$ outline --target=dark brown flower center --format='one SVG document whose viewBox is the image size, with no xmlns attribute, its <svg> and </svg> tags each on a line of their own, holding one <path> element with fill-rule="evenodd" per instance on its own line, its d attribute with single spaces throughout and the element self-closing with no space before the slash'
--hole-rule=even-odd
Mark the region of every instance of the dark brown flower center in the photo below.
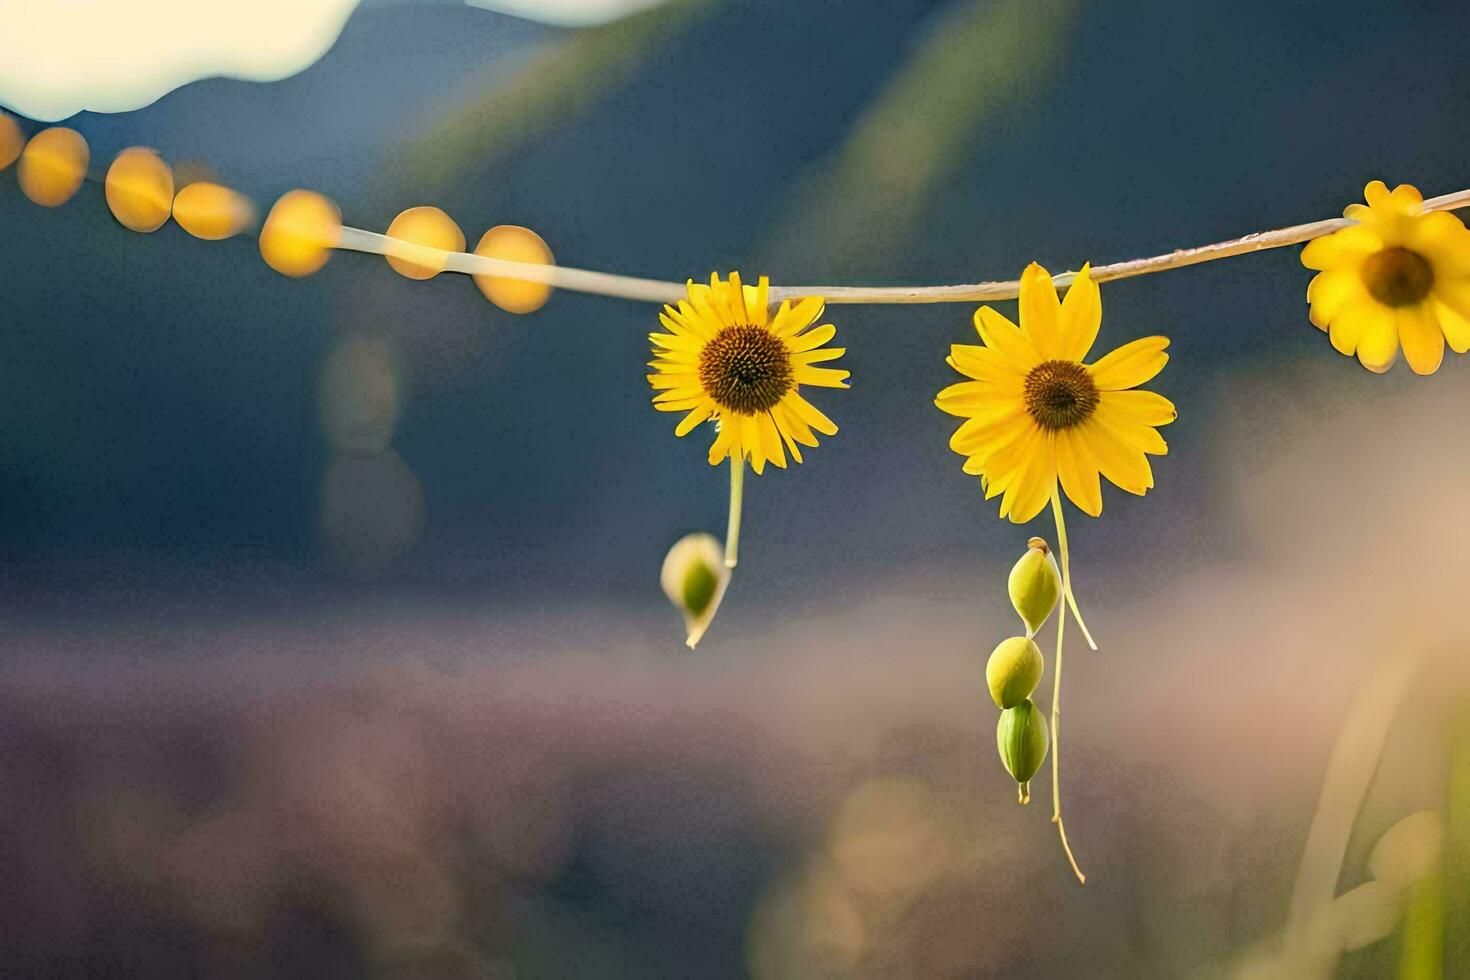
<svg viewBox="0 0 1470 980">
<path fill-rule="evenodd" d="M 1410 306 L 1424 299 L 1429 293 L 1434 280 L 1433 269 L 1427 260 L 1418 253 L 1403 247 L 1389 247 L 1372 254 L 1364 261 L 1361 272 L 1364 283 L 1373 297 L 1383 304 L 1393 307 Z"/>
<path fill-rule="evenodd" d="M 1099 392 L 1088 371 L 1079 363 L 1066 360 L 1049 360 L 1039 364 L 1030 371 L 1024 382 L 1023 397 L 1026 410 L 1042 429 L 1052 431 L 1065 429 L 1080 424 L 1092 415 L 1099 402 Z"/>
<path fill-rule="evenodd" d="M 765 328 L 752 325 L 724 327 L 703 349 L 699 364 L 701 384 L 717 404 L 736 413 L 753 414 L 773 408 L 792 387 L 792 370 L 789 352 L 783 341 Z"/>
</svg>

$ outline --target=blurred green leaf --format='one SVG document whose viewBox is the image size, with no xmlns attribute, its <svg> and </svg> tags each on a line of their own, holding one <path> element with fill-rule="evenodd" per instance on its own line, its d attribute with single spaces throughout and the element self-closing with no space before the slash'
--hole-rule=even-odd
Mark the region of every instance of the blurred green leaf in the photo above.
<svg viewBox="0 0 1470 980">
<path fill-rule="evenodd" d="M 895 260 L 916 237 L 937 189 L 964 166 L 978 133 L 1007 113 L 1020 112 L 1028 98 L 1061 60 L 1077 8 L 1076 0 L 967 0 L 944 10 L 872 104 L 859 116 L 842 146 L 803 176 L 766 250 L 767 267 L 791 267 L 816 250 L 849 274 L 891 273 Z"/>
<path fill-rule="evenodd" d="M 1444 906 L 1443 881 L 1440 873 L 1431 873 L 1409 887 L 1405 909 L 1399 974 L 1400 980 L 1438 980 L 1443 976 L 1445 911 Z"/>
<path fill-rule="evenodd" d="M 1369 872 L 1375 879 L 1400 888 L 1409 886 L 1431 872 L 1438 865 L 1442 838 L 1442 822 L 1439 814 L 1431 810 L 1423 810 L 1401 819 L 1386 831 L 1372 849 L 1367 862 Z"/>
<path fill-rule="evenodd" d="M 1465 704 L 1452 726 L 1449 787 L 1443 853 L 1443 919 L 1449 926 L 1444 938 L 1443 975 L 1449 977 L 1470 977 L 1470 704 Z"/>
<path fill-rule="evenodd" d="M 591 110 L 650 63 L 650 56 L 676 39 L 704 13 L 716 6 L 716 0 L 675 0 L 602 26 L 578 30 L 532 55 L 507 79 L 487 82 L 483 93 L 433 119 L 399 154 L 388 168 L 394 180 L 413 190 L 414 199 L 443 198 L 466 173 L 482 173 L 488 167 L 512 155 L 549 128 Z"/>
</svg>

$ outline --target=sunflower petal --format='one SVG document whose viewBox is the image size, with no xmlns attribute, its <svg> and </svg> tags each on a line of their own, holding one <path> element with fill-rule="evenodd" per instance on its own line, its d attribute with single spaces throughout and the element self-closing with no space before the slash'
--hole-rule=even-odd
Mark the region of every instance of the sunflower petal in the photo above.
<svg viewBox="0 0 1470 980">
<path fill-rule="evenodd" d="M 1394 188 L 1390 195 L 1390 202 L 1394 209 L 1403 215 L 1414 215 L 1420 213 L 1423 207 L 1423 199 L 1422 194 L 1414 185 L 1400 184 Z"/>
<path fill-rule="evenodd" d="M 818 445 L 818 441 L 805 421 L 801 419 L 787 399 L 793 396 L 788 395 L 779 402 L 773 411 L 777 416 L 778 425 L 783 433 L 789 435 L 792 440 L 808 447 L 814 447 Z"/>
<path fill-rule="evenodd" d="M 1397 359 L 1399 344 L 1398 332 L 1392 316 L 1380 310 L 1379 315 L 1365 321 L 1363 331 L 1357 342 L 1356 353 L 1361 364 L 1367 369 L 1376 373 L 1385 373 Z"/>
<path fill-rule="evenodd" d="M 1149 455 L 1166 455 L 1168 450 L 1166 442 L 1154 427 L 1140 422 L 1124 408 L 1113 402 L 1099 403 L 1094 418 L 1105 428 L 1121 439 L 1133 449 Z"/>
<path fill-rule="evenodd" d="M 1153 486 L 1153 478 L 1147 458 L 1142 451 L 1131 446 L 1095 417 L 1077 428 L 1079 436 L 1085 440 L 1093 459 L 1097 462 L 1101 475 L 1119 488 L 1136 495 L 1142 495 Z"/>
<path fill-rule="evenodd" d="M 1463 354 L 1470 350 L 1470 319 L 1442 301 L 1435 301 L 1434 306 L 1440 326 L 1451 349 L 1458 354 Z"/>
<path fill-rule="evenodd" d="M 1061 302 L 1059 358 L 1081 362 L 1088 355 L 1099 331 L 1101 319 L 1100 293 L 1097 284 L 1091 279 L 1090 263 L 1083 265 Z"/>
<path fill-rule="evenodd" d="M 1024 470 L 1032 454 L 1042 451 L 1043 434 L 1041 429 L 1033 424 L 1024 424 L 1012 430 L 1007 437 L 999 440 L 989 455 L 985 456 L 984 473 L 991 480 L 992 488 L 998 492 L 1008 487 L 1014 478 Z"/>
<path fill-rule="evenodd" d="M 701 423 L 705 421 L 714 413 L 716 406 L 713 401 L 705 401 L 691 411 L 678 425 L 675 430 L 675 435 L 680 438 L 686 435 Z"/>
<path fill-rule="evenodd" d="M 1329 331 L 1329 338 L 1333 346 L 1338 352 L 1348 356 L 1354 355 L 1364 334 L 1380 322 L 1391 325 L 1389 313 L 1378 304 L 1365 302 L 1350 305 L 1336 315 L 1332 320 Z"/>
<path fill-rule="evenodd" d="M 1128 389 L 1147 382 L 1160 372 L 1167 362 L 1169 356 L 1164 353 L 1170 342 L 1167 337 L 1154 336 L 1139 339 L 1114 350 L 1093 364 L 1087 366 L 1097 387 L 1103 391 Z"/>
<path fill-rule="evenodd" d="M 793 419 L 792 414 L 784 404 L 778 402 L 770 411 L 777 430 L 795 462 L 799 464 L 803 462 L 795 431 L 800 421 Z"/>
<path fill-rule="evenodd" d="M 787 465 L 786 457 L 781 438 L 774 419 L 769 412 L 761 412 L 755 418 L 763 452 L 767 459 L 774 463 L 777 467 L 785 469 Z"/>
<path fill-rule="evenodd" d="M 949 414 L 965 417 L 986 417 L 1021 409 L 1024 405 L 1021 395 L 997 391 L 994 387 L 979 382 L 967 381 L 948 386 L 939 392 L 935 401 L 936 407 Z"/>
<path fill-rule="evenodd" d="M 838 359 L 846 354 L 846 348 L 821 348 L 816 350 L 794 355 L 791 360 L 794 365 L 809 365 Z"/>
<path fill-rule="evenodd" d="M 991 307 L 985 306 L 977 310 L 974 316 L 975 327 L 986 346 L 994 350 L 1009 363 L 1013 370 L 1023 373 L 1028 371 L 1043 359 L 1030 341 L 1023 336 L 1019 328 L 1009 320 Z"/>
<path fill-rule="evenodd" d="M 824 308 L 824 300 L 819 297 L 807 297 L 800 300 L 793 306 L 790 301 L 784 301 L 768 328 L 779 337 L 793 336 L 817 320 Z"/>
<path fill-rule="evenodd" d="M 968 456 L 984 456 L 1010 441 L 1016 429 L 1025 424 L 1023 420 L 1023 411 L 1019 409 L 994 418 L 970 418 L 960 425 L 949 441 L 950 448 L 958 454 Z"/>
<path fill-rule="evenodd" d="M 1050 274 L 1037 263 L 1031 262 L 1021 274 L 1019 294 L 1020 333 L 1030 342 L 1042 359 L 1055 359 L 1063 357 L 1060 331 L 1061 306 Z"/>
<path fill-rule="evenodd" d="M 758 423 L 754 415 L 737 415 L 733 416 L 740 429 L 739 441 L 742 450 L 749 458 L 752 468 L 756 475 L 762 475 L 766 461 L 761 441 Z"/>
<path fill-rule="evenodd" d="M 1326 330 L 1335 317 L 1349 304 L 1365 298 L 1365 290 L 1356 268 L 1335 268 L 1317 274 L 1310 282 L 1307 292 L 1307 298 L 1310 305 L 1309 320 L 1320 329 Z"/>
<path fill-rule="evenodd" d="M 1141 425 L 1150 426 L 1160 426 L 1170 424 L 1178 418 L 1176 408 L 1170 400 L 1154 392 L 1134 389 L 1135 390 L 1100 392 L 1100 404 L 1108 405 L 1110 410 L 1125 416 Z"/>
<path fill-rule="evenodd" d="M 832 339 L 836 333 L 836 327 L 830 324 L 812 328 L 804 333 L 788 338 L 786 344 L 791 353 L 800 353 L 812 350 L 823 345 Z"/>
<path fill-rule="evenodd" d="M 1013 523 L 1024 524 L 1035 518 L 1045 507 L 1055 488 L 1057 480 L 1057 464 L 1054 435 L 1043 434 L 1044 450 L 1033 455 L 1026 466 L 1007 491 L 1010 498 L 1009 508 L 1003 500 L 1002 509 L 1009 511 L 1007 515 Z"/>
<path fill-rule="evenodd" d="M 738 452 L 735 439 L 736 427 L 729 416 L 724 416 L 720 420 L 716 437 L 710 448 L 708 459 L 710 465 L 717 465 L 732 455 L 732 452 Z"/>
<path fill-rule="evenodd" d="M 1090 452 L 1086 442 L 1076 430 L 1063 430 L 1057 434 L 1057 470 L 1061 485 L 1070 500 L 1083 512 L 1094 517 L 1100 516 L 1102 508 L 1099 467 Z"/>
<path fill-rule="evenodd" d="M 838 430 L 837 425 L 800 395 L 793 391 L 784 396 L 782 401 L 792 409 L 799 418 L 814 430 L 828 436 L 835 435 Z"/>
<path fill-rule="evenodd" d="M 1443 359 L 1445 338 L 1432 308 L 1415 306 L 1399 310 L 1397 316 L 1398 333 L 1406 361 L 1415 373 L 1421 375 L 1431 375 L 1439 369 Z"/>
<path fill-rule="evenodd" d="M 848 388 L 847 380 L 852 372 L 845 370 L 813 367 L 804 365 L 793 365 L 792 377 L 796 383 L 810 385 L 817 387 L 840 388 Z"/>
<path fill-rule="evenodd" d="M 976 380 L 1019 390 L 1024 381 L 1026 370 L 1018 367 L 996 349 L 975 345 L 952 345 L 949 362 L 957 371 Z"/>
<path fill-rule="evenodd" d="M 1344 228 L 1308 242 L 1301 254 L 1301 262 L 1307 268 L 1321 271 L 1344 266 L 1355 266 L 1369 255 L 1383 247 L 1383 242 L 1372 226 L 1364 223 Z"/>
<path fill-rule="evenodd" d="M 1405 229 L 1405 246 L 1431 258 L 1436 268 L 1437 278 L 1443 267 L 1463 274 L 1470 265 L 1470 255 L 1466 252 L 1470 243 L 1470 231 L 1454 213 L 1446 211 L 1436 211 L 1426 213 L 1408 223 Z"/>
<path fill-rule="evenodd" d="M 758 326 L 765 326 L 769 316 L 769 279 L 765 275 L 758 278 L 758 285 L 754 287 L 748 286 L 743 287 L 743 299 L 747 323 Z"/>
</svg>

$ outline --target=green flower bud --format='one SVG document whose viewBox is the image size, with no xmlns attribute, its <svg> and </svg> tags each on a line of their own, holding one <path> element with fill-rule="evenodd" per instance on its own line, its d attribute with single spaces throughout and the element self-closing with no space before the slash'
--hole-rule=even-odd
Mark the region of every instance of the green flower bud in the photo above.
<svg viewBox="0 0 1470 980">
<path fill-rule="evenodd" d="M 1042 713 L 1031 700 L 1026 699 L 1019 704 L 1002 712 L 997 726 L 997 745 L 1004 766 L 1021 787 L 1021 802 L 1025 802 L 1030 798 L 1026 786 L 1044 762 L 1049 746 L 1048 730 Z"/>
<path fill-rule="evenodd" d="M 714 537 L 705 533 L 694 533 L 681 538 L 668 552 L 661 571 L 661 584 L 670 601 L 684 616 L 687 635 L 686 643 L 691 649 L 695 647 L 712 621 L 729 580 L 729 570 L 725 567 L 722 547 Z"/>
<path fill-rule="evenodd" d="M 1008 589 L 1011 602 L 1027 627 L 1029 635 L 1033 635 L 1041 628 L 1055 607 L 1061 592 L 1061 578 L 1056 564 L 1045 541 L 1037 536 L 1028 540 L 1028 550 L 1015 564 L 1009 575 Z"/>
<path fill-rule="evenodd" d="M 986 669 L 986 680 L 992 699 L 1002 709 L 1014 707 L 1029 697 L 1041 679 L 1044 667 L 1042 654 L 1035 642 L 1028 637 L 1013 637 L 1002 641 L 990 655 Z"/>
</svg>

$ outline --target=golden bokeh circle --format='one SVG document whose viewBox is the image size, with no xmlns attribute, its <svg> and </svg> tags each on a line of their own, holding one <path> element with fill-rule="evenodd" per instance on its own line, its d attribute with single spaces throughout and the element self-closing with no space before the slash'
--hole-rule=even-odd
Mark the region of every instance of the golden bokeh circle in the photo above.
<svg viewBox="0 0 1470 980">
<path fill-rule="evenodd" d="M 0 112 L 0 172 L 7 168 L 18 159 L 25 145 L 25 138 L 17 122 L 10 116 Z"/>
<path fill-rule="evenodd" d="M 555 265 L 555 259 L 548 245 L 539 235 L 527 228 L 511 225 L 501 225 L 488 230 L 476 246 L 475 254 L 503 260 L 548 265 Z M 521 314 L 533 312 L 545 305 L 552 291 L 551 285 L 498 276 L 475 274 L 473 279 L 483 295 L 498 307 L 508 312 Z"/>
<path fill-rule="evenodd" d="M 123 226 L 135 232 L 151 233 L 167 222 L 171 214 L 174 188 L 173 175 L 167 163 L 153 150 L 143 147 L 132 147 L 121 152 L 109 168 L 104 183 L 105 196 L 110 211 Z"/>
<path fill-rule="evenodd" d="M 183 187 L 173 199 L 173 215 L 176 222 L 190 235 L 203 240 L 223 240 L 238 234 L 248 226 L 253 217 L 254 210 L 248 199 L 227 187 L 207 181 L 198 181 Z"/>
<path fill-rule="evenodd" d="M 44 207 L 57 207 L 67 202 L 77 191 L 85 177 L 89 160 L 89 150 L 85 139 L 74 130 L 63 127 L 53 127 L 36 134 L 26 145 L 20 156 L 18 168 L 18 178 L 22 190 L 31 201 Z"/>
<path fill-rule="evenodd" d="M 287 276 L 303 277 L 318 271 L 329 259 L 331 250 L 339 241 L 341 229 L 341 215 L 335 204 L 320 193 L 299 189 L 288 192 L 278 200 L 269 213 L 260 234 L 259 247 L 263 258 L 270 267 Z"/>
<path fill-rule="evenodd" d="M 406 209 L 394 219 L 386 232 L 389 237 L 421 247 L 413 249 L 410 255 L 386 255 L 387 262 L 394 270 L 408 278 L 418 280 L 429 280 L 443 271 L 448 252 L 463 252 L 466 242 L 462 229 L 442 210 L 431 206 L 421 206 Z"/>
</svg>

